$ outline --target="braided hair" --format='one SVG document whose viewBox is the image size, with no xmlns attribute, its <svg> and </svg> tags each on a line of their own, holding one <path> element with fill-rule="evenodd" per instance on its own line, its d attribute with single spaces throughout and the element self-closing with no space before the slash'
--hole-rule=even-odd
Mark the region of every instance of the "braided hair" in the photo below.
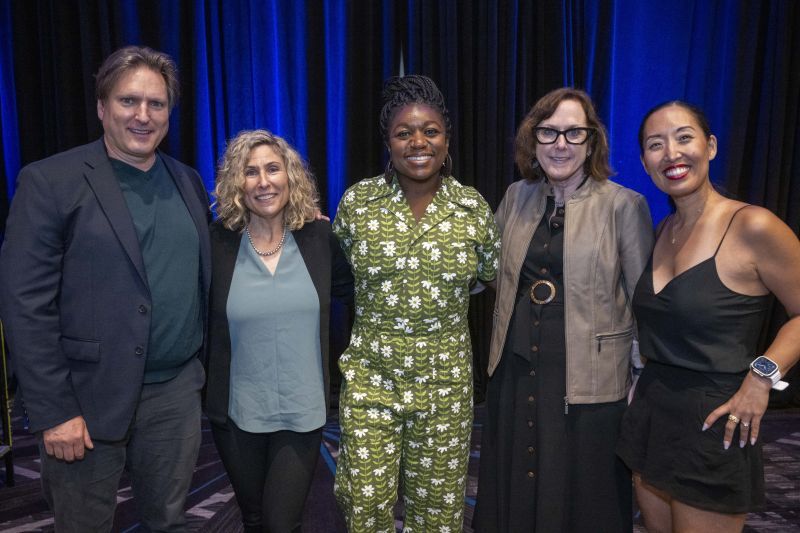
<svg viewBox="0 0 800 533">
<path fill-rule="evenodd" d="M 449 139 L 451 134 L 451 123 L 448 110 L 445 105 L 443 95 L 434 82 L 429 77 L 421 75 L 392 76 L 384 81 L 382 96 L 384 103 L 380 113 L 379 124 L 384 141 L 388 144 L 388 132 L 391 120 L 402 107 L 412 104 L 421 104 L 426 105 L 437 111 L 441 115 L 444 125 L 446 138 Z M 449 154 L 445 166 L 442 170 L 442 175 L 448 176 L 452 170 L 452 163 Z"/>
<path fill-rule="evenodd" d="M 420 75 L 408 75 L 401 77 L 391 77 L 384 81 L 382 96 L 384 102 L 380 115 L 380 127 L 384 140 L 388 141 L 388 129 L 391 121 L 397 111 L 406 105 L 415 103 L 427 105 L 440 113 L 444 122 L 446 137 L 450 138 L 451 126 L 448 111 L 444 103 L 444 97 L 436 85 L 430 78 Z"/>
</svg>

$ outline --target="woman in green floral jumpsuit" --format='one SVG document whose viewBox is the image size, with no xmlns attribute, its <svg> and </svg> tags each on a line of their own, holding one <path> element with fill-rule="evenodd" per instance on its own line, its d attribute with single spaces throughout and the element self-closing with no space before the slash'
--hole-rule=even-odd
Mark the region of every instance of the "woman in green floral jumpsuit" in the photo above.
<svg viewBox="0 0 800 533">
<path fill-rule="evenodd" d="M 356 282 L 356 315 L 350 345 L 339 361 L 343 382 L 340 401 L 341 447 L 334 490 L 351 532 L 395 532 L 393 513 L 399 479 L 402 475 L 406 515 L 404 532 L 460 532 L 462 528 L 465 485 L 472 420 L 472 361 L 467 319 L 470 286 L 477 280 L 494 280 L 500 243 L 491 208 L 474 188 L 461 185 L 450 174 L 449 142 L 450 124 L 441 94 L 431 80 L 420 75 L 389 79 L 385 84 L 381 126 L 391 158 L 385 174 L 356 183 L 343 195 L 333 227 L 351 264 Z"/>
</svg>

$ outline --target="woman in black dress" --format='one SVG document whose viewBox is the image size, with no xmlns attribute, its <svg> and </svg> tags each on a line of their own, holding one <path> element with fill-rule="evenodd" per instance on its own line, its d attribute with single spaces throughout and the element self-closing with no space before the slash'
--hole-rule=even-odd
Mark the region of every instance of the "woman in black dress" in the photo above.
<svg viewBox="0 0 800 533">
<path fill-rule="evenodd" d="M 763 505 L 763 466 L 758 436 L 770 389 L 786 386 L 780 379 L 800 358 L 800 243 L 790 229 L 768 210 L 722 197 L 709 180 L 709 163 L 716 155 L 717 143 L 701 111 L 683 102 L 670 102 L 653 108 L 645 117 L 639 132 L 642 163 L 656 185 L 674 201 L 677 211 L 661 222 L 653 255 L 635 290 L 634 303 L 642 354 L 648 360 L 625 418 L 618 453 L 633 471 L 637 497 L 648 531 L 742 531 L 747 512 Z M 759 332 L 766 317 L 769 293 L 774 293 L 791 316 L 764 355 L 756 354 Z"/>
<path fill-rule="evenodd" d="M 630 298 L 652 248 L 653 234 L 649 210 L 643 196 L 609 181 L 607 135 L 586 92 L 564 87 L 542 97 L 525 117 L 516 136 L 516 162 L 524 179 L 510 186 L 496 214 L 503 241 L 498 275 L 494 330 L 491 343 L 486 424 L 483 429 L 478 496 L 473 524 L 477 532 L 505 532 L 631 531 L 631 474 L 616 456 L 615 445 L 629 387 L 634 330 Z"/>
</svg>

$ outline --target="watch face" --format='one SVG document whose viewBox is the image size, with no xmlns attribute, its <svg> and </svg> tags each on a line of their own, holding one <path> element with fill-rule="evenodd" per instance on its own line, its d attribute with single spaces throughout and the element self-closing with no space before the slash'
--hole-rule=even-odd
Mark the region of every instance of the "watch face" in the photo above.
<svg viewBox="0 0 800 533">
<path fill-rule="evenodd" d="M 763 375 L 768 376 L 774 373 L 778 369 L 777 364 L 765 357 L 761 356 L 754 360 L 753 364 L 753 368 L 757 371 Z"/>
</svg>

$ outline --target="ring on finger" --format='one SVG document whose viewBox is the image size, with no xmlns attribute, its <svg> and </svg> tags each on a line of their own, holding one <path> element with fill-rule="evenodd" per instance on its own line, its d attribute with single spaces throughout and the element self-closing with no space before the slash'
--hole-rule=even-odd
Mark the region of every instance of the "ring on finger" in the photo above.
<svg viewBox="0 0 800 533">
<path fill-rule="evenodd" d="M 750 423 L 748 422 L 741 422 L 741 426 L 746 429 L 750 427 Z"/>
<path fill-rule="evenodd" d="M 729 414 L 728 419 L 728 420 L 733 422 L 734 424 L 738 424 L 740 423 L 740 419 L 736 416 L 732 414 Z"/>
</svg>

